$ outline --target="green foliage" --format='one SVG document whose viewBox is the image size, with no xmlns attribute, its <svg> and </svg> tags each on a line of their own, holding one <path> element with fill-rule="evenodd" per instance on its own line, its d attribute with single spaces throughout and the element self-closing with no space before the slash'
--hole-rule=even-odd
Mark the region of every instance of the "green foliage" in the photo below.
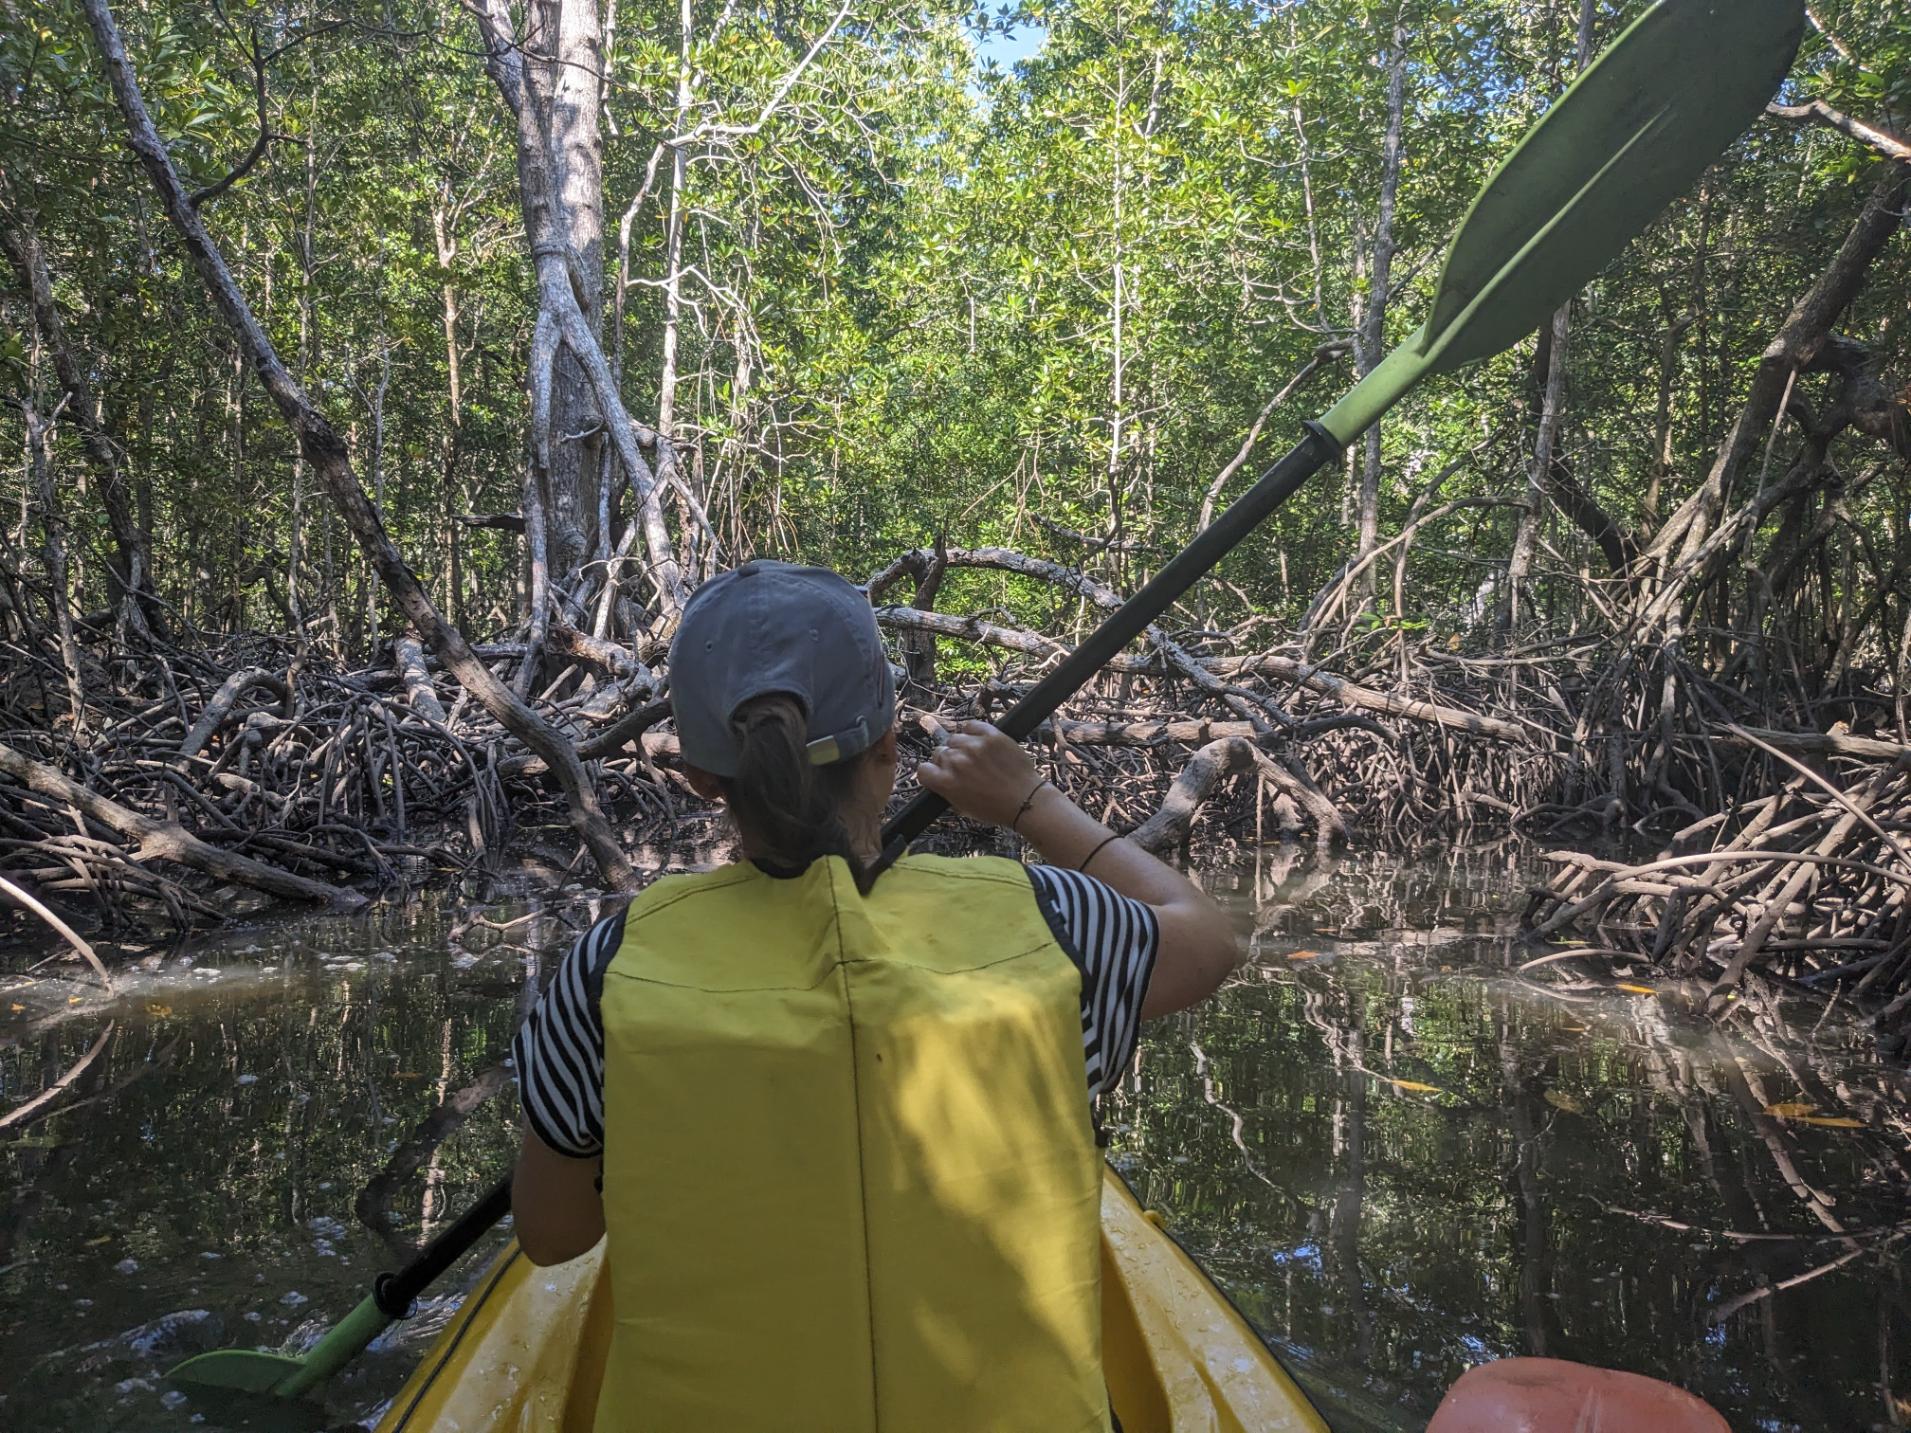
<svg viewBox="0 0 1911 1433">
<path fill-rule="evenodd" d="M 1423 315 L 1445 241 L 1488 167 L 1571 76 L 1578 6 L 1559 0 L 1306 0 L 1264 8 L 1209 0 L 1039 0 L 991 15 L 963 0 L 872 0 L 843 13 L 819 0 L 756 8 L 693 4 L 690 107 L 677 113 L 677 6 L 621 6 L 606 65 L 606 274 L 632 197 L 626 320 L 606 323 L 634 415 L 655 415 L 660 387 L 669 137 L 703 132 L 688 148 L 679 428 L 726 551 L 798 552 L 858 574 L 935 534 L 1083 557 L 1055 528 L 1128 540 L 1103 561 L 1128 585 L 1192 532 L 1208 489 L 1266 403 L 1365 303 L 1386 102 L 1385 54 L 1397 12 L 1408 34 L 1406 149 L 1389 338 L 1405 336 Z M 485 75 L 469 16 L 449 0 L 201 7 L 128 0 L 117 8 L 156 119 L 189 183 L 210 186 L 250 151 L 258 129 L 251 54 L 266 54 L 268 153 L 207 209 L 215 233 L 275 341 L 351 443 L 361 475 L 381 470 L 387 522 L 427 581 L 476 631 L 506 627 L 516 612 L 520 540 L 458 524 L 458 513 L 515 509 L 522 480 L 530 300 L 508 121 Z M 342 618 L 321 639 L 361 647 L 376 588 L 335 521 L 300 485 L 290 436 L 250 384 L 130 162 L 77 6 L 53 0 L 0 27 L 0 206 L 37 211 L 63 311 L 141 485 L 164 596 L 205 628 L 280 625 L 297 513 L 302 589 Z M 1638 535 L 1700 482 L 1770 333 L 1843 239 L 1877 156 L 1825 127 L 1768 120 L 1576 303 L 1563 454 L 1586 493 Z M 1441 496 L 1518 496 L 1538 406 L 1528 351 L 1418 393 L 1385 427 L 1382 535 L 1397 527 L 1424 483 L 1451 468 Z M 1812 97 L 1901 133 L 1911 109 L 1911 29 L 1895 0 L 1825 3 L 1786 98 Z M 1218 622 L 1251 608 L 1290 620 L 1344 561 L 1353 541 L 1345 488 L 1327 475 L 1235 555 L 1206 597 Z M 1513 512 L 1464 509 L 1415 543 L 1406 582 L 1416 623 L 1460 628 L 1512 542 Z M 1911 268 L 1883 265 L 1845 325 L 1903 383 Z M 1336 361 L 1273 416 L 1239 483 L 1286 444 L 1349 374 Z M 79 576 L 89 603 L 104 599 L 105 520 L 76 504 Z M 1541 577 L 1599 557 L 1568 520 L 1548 512 Z M 1012 73 L 977 58 L 990 30 L 1036 26 L 1046 42 Z M 46 392 L 48 367 L 25 337 L 0 344 L 0 385 Z M 979 579 L 969 598 L 1053 617 L 1027 590 Z M 464 394 L 453 440 L 444 302 L 450 294 Z M 1883 525 L 1904 504 L 1880 486 L 1857 519 Z M 1600 44 L 1642 6 L 1597 5 Z M 86 463 L 67 421 L 58 461 L 76 476 Z M 372 402 L 386 368 L 381 455 L 374 455 Z M 27 334 L 25 309 L 0 298 L 7 334 Z M 1668 460 L 1657 455 L 1661 379 L 1665 380 Z M 457 245 L 441 263 L 434 217 Z"/>
</svg>

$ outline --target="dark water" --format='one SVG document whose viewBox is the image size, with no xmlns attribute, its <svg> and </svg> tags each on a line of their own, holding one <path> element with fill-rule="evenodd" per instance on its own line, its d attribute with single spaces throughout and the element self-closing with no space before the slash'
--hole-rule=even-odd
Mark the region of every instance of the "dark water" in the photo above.
<svg viewBox="0 0 1911 1433">
<path fill-rule="evenodd" d="M 1509 929 L 1523 883 L 1510 855 L 1477 853 L 1422 862 L 1274 863 L 1208 878 L 1256 925 L 1255 960 L 1210 1007 L 1154 1026 L 1111 1116 L 1117 1160 L 1291 1362 L 1339 1429 L 1420 1428 L 1452 1378 L 1487 1357 L 1534 1352 L 1634 1369 L 1693 1388 L 1742 1429 L 1902 1428 L 1911 1412 L 1911 1311 L 1903 1265 L 1911 1126 L 1904 1082 L 1835 1011 L 1806 1045 L 1818 1009 L 1770 1011 L 1730 1040 L 1683 1019 L 1674 996 L 1538 989 L 1516 978 Z M 300 1349 L 359 1298 L 392 1246 L 439 1226 L 504 1168 L 515 1142 L 508 1073 L 498 1064 L 539 974 L 594 909 L 577 893 L 542 906 L 454 912 L 434 905 L 265 926 L 149 961 L 109 1007 L 77 986 L 0 980 L 0 1121 L 92 1056 L 56 1098 L 0 1129 L 0 1428 L 184 1429 L 194 1414 L 156 1376 L 180 1356 L 218 1345 Z M 330 1389 L 335 1425 L 374 1415 L 456 1301 L 459 1277 Z"/>
</svg>

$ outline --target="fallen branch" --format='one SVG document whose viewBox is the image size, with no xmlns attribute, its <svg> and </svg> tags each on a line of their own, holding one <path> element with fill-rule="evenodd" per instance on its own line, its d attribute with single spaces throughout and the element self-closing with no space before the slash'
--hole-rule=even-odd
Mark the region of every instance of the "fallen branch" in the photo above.
<svg viewBox="0 0 1911 1433">
<path fill-rule="evenodd" d="M 0 773 L 11 777 L 32 791 L 75 808 L 107 828 L 136 843 L 128 858 L 136 863 L 154 859 L 170 860 L 218 878 L 298 900 L 319 901 L 349 909 L 364 905 L 364 897 L 355 892 L 292 874 L 247 857 L 214 847 L 173 822 L 155 820 L 90 791 L 52 767 L 33 760 L 9 746 L 0 743 Z"/>
<path fill-rule="evenodd" d="M 290 689 L 284 678 L 257 667 L 242 669 L 233 673 L 224 681 L 180 744 L 177 754 L 189 758 L 199 753 L 230 716 L 239 696 L 251 686 L 269 686 L 289 705 Z"/>
<path fill-rule="evenodd" d="M 104 965 L 90 944 L 81 937 L 67 923 L 30 893 L 0 875 L 0 892 L 37 916 L 57 933 L 82 958 L 89 964 L 98 976 L 104 989 L 110 994 L 114 991 L 114 985 Z"/>
<path fill-rule="evenodd" d="M 1530 744 L 1529 732 L 1516 723 L 1428 701 L 1376 691 L 1295 659 L 1266 654 L 1260 656 L 1211 660 L 1184 659 L 1202 671 L 1204 688 L 1254 675 L 1269 676 L 1298 685 L 1347 707 L 1401 719 L 1434 724 L 1463 733 L 1518 745 Z M 886 605 L 875 609 L 879 625 L 892 630 L 930 633 L 991 646 L 1048 661 L 1065 656 L 1068 649 L 1044 636 L 979 618 Z M 1156 657 L 1124 652 L 1111 660 L 1106 670 L 1121 674 L 1152 675 L 1184 675 L 1185 667 L 1181 663 L 1168 664 Z"/>
<path fill-rule="evenodd" d="M 422 649 L 417 639 L 407 636 L 398 638 L 393 644 L 394 660 L 410 706 L 423 717 L 442 725 L 447 721 L 447 713 L 432 685 Z"/>
<path fill-rule="evenodd" d="M 1211 743 L 1195 752 L 1174 782 L 1156 814 L 1129 834 L 1129 839 L 1147 851 L 1160 853 L 1186 841 L 1195 816 L 1221 780 L 1254 770 L 1257 755 L 1251 742 L 1232 736 Z"/>
</svg>

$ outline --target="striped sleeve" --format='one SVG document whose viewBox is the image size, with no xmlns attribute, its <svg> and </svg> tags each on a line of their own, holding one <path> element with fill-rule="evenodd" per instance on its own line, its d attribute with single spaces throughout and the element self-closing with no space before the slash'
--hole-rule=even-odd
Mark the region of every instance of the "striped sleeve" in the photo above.
<svg viewBox="0 0 1911 1433">
<path fill-rule="evenodd" d="M 1086 1073 L 1091 1094 L 1102 1095 L 1117 1084 L 1132 1058 L 1139 1035 L 1141 1009 L 1154 968 L 1159 942 L 1159 924 L 1151 908 L 1121 895 L 1103 882 L 1075 871 L 1039 865 L 1028 868 L 1037 899 L 1059 943 L 1081 971 L 1081 1007 Z"/>
<path fill-rule="evenodd" d="M 577 940 L 513 1040 L 513 1054 L 524 1112 L 532 1130 L 550 1149 L 575 1158 L 596 1158 L 603 1150 L 604 1037 L 598 997 L 604 970 L 623 940 L 624 912 L 620 910 L 597 921 Z"/>
</svg>

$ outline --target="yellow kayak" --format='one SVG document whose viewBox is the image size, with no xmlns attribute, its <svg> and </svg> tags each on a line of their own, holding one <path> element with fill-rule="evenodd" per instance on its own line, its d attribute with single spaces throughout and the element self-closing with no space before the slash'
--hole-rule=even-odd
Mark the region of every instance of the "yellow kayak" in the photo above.
<svg viewBox="0 0 1911 1433">
<path fill-rule="evenodd" d="M 1327 1433 L 1327 1425 L 1286 1371 L 1211 1281 L 1136 1201 L 1119 1176 L 1107 1169 L 1102 1196 L 1102 1280 L 1104 1364 L 1113 1407 L 1124 1433 Z M 377 1433 L 508 1433 L 585 1433 L 593 1427 L 602 1363 L 609 1341 L 608 1283 L 602 1278 L 602 1246 L 567 1264 L 542 1270 L 531 1265 L 513 1242 L 500 1253 L 377 1425 Z"/>
</svg>

